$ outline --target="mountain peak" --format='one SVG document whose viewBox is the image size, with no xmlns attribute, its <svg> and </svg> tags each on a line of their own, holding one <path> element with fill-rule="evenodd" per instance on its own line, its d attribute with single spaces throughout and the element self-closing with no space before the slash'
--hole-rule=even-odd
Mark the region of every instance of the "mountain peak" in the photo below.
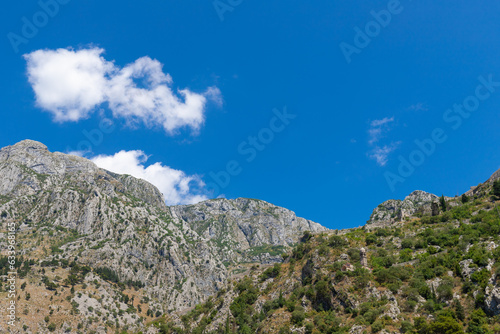
<svg viewBox="0 0 500 334">
<path fill-rule="evenodd" d="M 375 208 L 372 213 L 368 222 L 366 223 L 370 224 L 370 228 L 388 225 L 400 221 L 406 217 L 410 217 L 419 212 L 423 213 L 432 211 L 432 203 L 437 202 L 439 196 L 420 190 L 415 190 L 403 200 L 389 200 L 382 203 Z"/>
<path fill-rule="evenodd" d="M 34 140 L 28 139 L 24 140 L 23 140 L 13 145 L 12 146 L 12 147 L 17 148 L 21 148 L 26 149 L 24 148 L 31 149 L 44 150 L 48 151 L 48 150 L 47 146 L 40 142 Z"/>
</svg>

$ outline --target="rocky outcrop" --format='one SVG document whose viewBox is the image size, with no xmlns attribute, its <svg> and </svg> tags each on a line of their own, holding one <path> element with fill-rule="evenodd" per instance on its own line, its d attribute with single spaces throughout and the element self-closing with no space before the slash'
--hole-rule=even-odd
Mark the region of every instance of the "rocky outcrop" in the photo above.
<svg viewBox="0 0 500 334">
<path fill-rule="evenodd" d="M 470 196 L 477 196 L 483 194 L 483 196 L 486 190 L 487 190 L 488 186 L 491 186 L 495 181 L 500 179 L 500 169 L 496 171 L 490 176 L 490 178 L 480 185 L 471 187 L 470 190 L 465 193 L 465 195 Z"/>
<path fill-rule="evenodd" d="M 171 207 L 172 215 L 182 221 L 201 236 L 211 241 L 219 250 L 225 261 L 251 261 L 262 254 L 274 253 L 285 250 L 289 246 L 298 242 L 305 231 L 318 232 L 329 230 L 314 222 L 296 216 L 294 212 L 271 204 L 264 201 L 244 198 L 239 198 L 234 200 L 219 199 L 211 200 L 188 206 L 177 206 Z M 269 254 L 266 259 L 273 257 Z"/>
<path fill-rule="evenodd" d="M 485 308 L 487 312 L 493 315 L 497 315 L 500 314 L 500 287 L 496 286 L 493 287 L 487 286 L 485 290 Z"/>
<path fill-rule="evenodd" d="M 433 215 L 433 203 L 437 202 L 439 198 L 435 195 L 423 191 L 417 190 L 408 195 L 403 201 L 399 200 L 389 200 L 384 202 L 374 209 L 367 224 L 372 226 L 366 226 L 369 227 L 377 227 L 391 224 L 402 220 L 408 217 L 414 216 L 417 214 L 426 215 L 424 214 Z"/>
</svg>

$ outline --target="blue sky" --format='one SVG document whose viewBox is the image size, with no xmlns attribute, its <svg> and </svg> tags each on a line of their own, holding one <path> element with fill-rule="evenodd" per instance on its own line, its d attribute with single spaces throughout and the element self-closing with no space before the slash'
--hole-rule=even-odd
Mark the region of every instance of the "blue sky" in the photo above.
<svg viewBox="0 0 500 334">
<path fill-rule="evenodd" d="M 227 0 L 215 1 L 94 1 L 58 0 L 56 9 L 52 0 L 5 3 L 1 22 L 3 74 L 0 79 L 3 118 L 0 127 L 0 147 L 28 138 L 44 142 L 50 150 L 82 154 L 107 168 L 149 179 L 165 193 L 168 204 L 193 202 L 213 196 L 258 198 L 279 205 L 333 229 L 364 225 L 374 207 L 389 198 L 403 198 L 415 189 L 453 196 L 481 182 L 500 167 L 499 139 L 500 73 L 500 40 L 499 3 L 491 0 L 474 5 L 464 0 L 442 3 L 431 1 L 294 1 L 280 2 Z M 94 142 L 87 146 L 85 133 L 94 135 Z M 29 25 L 36 23 L 40 26 L 30 31 Z M 52 15 L 43 15 L 44 6 Z"/>
</svg>

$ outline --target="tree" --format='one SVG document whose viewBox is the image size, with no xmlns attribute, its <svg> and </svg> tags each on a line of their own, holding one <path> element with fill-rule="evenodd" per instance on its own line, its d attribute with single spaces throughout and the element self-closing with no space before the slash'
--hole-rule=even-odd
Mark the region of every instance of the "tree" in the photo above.
<svg viewBox="0 0 500 334">
<path fill-rule="evenodd" d="M 495 181 L 494 180 L 493 187 L 493 193 L 495 196 L 500 197 L 500 179 L 499 179 Z"/>
<path fill-rule="evenodd" d="M 378 241 L 377 237 L 373 234 L 369 234 L 366 238 L 366 244 L 368 245 L 377 243 Z"/>
<path fill-rule="evenodd" d="M 453 306 L 454 307 L 456 316 L 458 320 L 463 321 L 465 320 L 465 312 L 464 308 L 458 299 L 455 299 Z"/>
<path fill-rule="evenodd" d="M 456 320 L 451 317 L 444 316 L 440 316 L 437 320 L 431 323 L 428 328 L 428 333 L 433 334 L 459 334 L 464 333 L 461 325 Z"/>
<path fill-rule="evenodd" d="M 447 210 L 446 201 L 444 197 L 444 196 L 443 194 L 440 198 L 440 205 L 443 212 L 445 212 Z"/>
<path fill-rule="evenodd" d="M 486 333 L 485 328 L 484 328 L 487 323 L 487 319 L 486 315 L 482 309 L 478 309 L 474 311 L 473 311 L 471 315 L 470 314 L 469 325 L 466 332 L 470 333 Z"/>
<path fill-rule="evenodd" d="M 343 238 L 339 236 L 333 235 L 329 238 L 329 246 L 336 249 L 340 249 L 347 246 L 348 244 L 348 242 Z"/>
<path fill-rule="evenodd" d="M 461 197 L 461 202 L 464 204 L 468 202 L 469 202 L 469 197 L 465 194 L 464 193 Z"/>
</svg>

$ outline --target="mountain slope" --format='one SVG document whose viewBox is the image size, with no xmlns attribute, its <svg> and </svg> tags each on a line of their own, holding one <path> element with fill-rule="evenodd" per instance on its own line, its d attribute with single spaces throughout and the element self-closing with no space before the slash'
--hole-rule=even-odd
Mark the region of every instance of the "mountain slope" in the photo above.
<svg viewBox="0 0 500 334">
<path fill-rule="evenodd" d="M 298 217 L 289 210 L 275 206 L 264 201 L 241 198 L 234 200 L 221 199 L 203 202 L 195 205 L 171 207 L 171 211 L 173 215 L 186 223 L 201 236 L 218 246 L 219 256 L 226 262 L 281 262 L 281 256 L 270 257 L 259 251 L 268 249 L 283 250 L 297 242 L 304 231 L 318 232 L 328 230 L 317 223 Z M 272 247 L 261 247 L 268 245 Z"/>
<path fill-rule="evenodd" d="M 238 207 L 243 200 L 215 200 L 188 207 L 167 207 L 159 190 L 144 180 L 103 170 L 90 161 L 76 156 L 49 152 L 44 144 L 27 140 L 0 150 L 0 203 L 1 231 L 0 245 L 3 251 L 7 249 L 7 224 L 15 224 L 18 257 L 19 284 L 25 286 L 19 292 L 18 315 L 21 319 L 20 326 L 26 326 L 32 332 L 46 332 L 49 325 L 55 323 L 62 333 L 68 328 L 85 328 L 89 331 L 101 332 L 119 328 L 136 331 L 144 327 L 146 320 L 163 314 L 180 312 L 202 302 L 222 289 L 226 285 L 231 274 L 226 267 L 243 260 L 244 256 L 221 258 L 223 252 L 237 253 L 249 248 L 244 243 L 222 246 L 201 231 L 200 224 L 214 230 L 232 229 L 238 217 L 231 220 L 218 211 L 205 211 L 203 220 L 191 220 L 188 212 L 196 212 L 210 206 Z M 267 204 L 251 205 L 245 214 L 261 218 L 247 221 L 245 226 L 258 232 L 256 236 L 248 238 L 248 246 L 263 246 L 255 259 L 270 259 L 266 251 L 281 253 L 291 244 L 297 242 L 304 230 L 326 230 L 317 224 L 298 218 L 292 212 Z M 6 257 L 0 257 L 0 271 L 7 273 Z M 276 250 L 266 247 L 283 246 Z M 282 260 L 274 256 L 273 261 Z"/>
<path fill-rule="evenodd" d="M 313 234 L 305 233 L 302 241 L 288 255 L 284 263 L 263 270 L 255 269 L 247 276 L 235 281 L 229 288 L 187 314 L 179 321 L 154 323 L 165 333 L 268 333 L 408 333 L 431 334 L 454 333 L 500 333 L 500 181 L 496 180 L 479 185 L 479 195 L 447 198 L 445 208 L 433 213 L 411 210 L 399 223 L 376 227 L 371 225 L 346 231 L 330 231 Z M 413 193 L 420 198 L 436 198 L 427 194 Z M 429 201 L 415 201 L 426 206 Z"/>
</svg>

